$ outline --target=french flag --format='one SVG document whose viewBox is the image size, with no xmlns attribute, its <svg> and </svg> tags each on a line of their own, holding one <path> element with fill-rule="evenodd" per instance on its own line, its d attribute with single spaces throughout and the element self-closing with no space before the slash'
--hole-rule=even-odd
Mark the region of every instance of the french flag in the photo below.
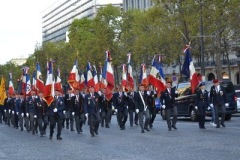
<svg viewBox="0 0 240 160">
<path fill-rule="evenodd" d="M 80 75 L 79 88 L 79 90 L 83 90 L 85 87 L 85 77 L 83 72 L 81 72 Z"/>
<path fill-rule="evenodd" d="M 55 90 L 60 92 L 63 93 L 63 90 L 60 76 L 60 70 L 58 67 L 57 74 L 56 83 L 54 84 L 54 88 Z"/>
<path fill-rule="evenodd" d="M 133 90 L 134 88 L 134 82 L 132 70 L 132 66 L 131 55 L 132 55 L 130 51 L 127 55 L 128 59 L 127 64 L 127 76 L 128 86 L 130 86 Z"/>
<path fill-rule="evenodd" d="M 44 87 L 45 89 L 44 83 L 42 77 L 40 65 L 38 62 L 36 65 L 36 89 L 39 93 L 40 92 L 44 93 Z"/>
<path fill-rule="evenodd" d="M 9 87 L 8 91 L 9 95 L 12 95 L 10 96 L 14 95 L 15 92 L 14 87 L 12 81 L 12 73 L 9 73 Z"/>
<path fill-rule="evenodd" d="M 88 62 L 87 65 L 86 70 L 87 68 L 87 78 L 86 76 L 87 85 L 88 87 L 93 86 L 95 87 L 95 84 L 94 79 L 92 73 L 92 68 L 90 62 Z"/>
<path fill-rule="evenodd" d="M 147 87 L 149 83 L 146 70 L 146 65 L 144 64 L 141 65 L 140 80 L 140 84 L 145 86 L 146 87 Z"/>
<path fill-rule="evenodd" d="M 68 83 L 71 87 L 73 90 L 78 90 L 79 88 L 79 81 L 80 79 L 78 71 L 78 63 L 77 59 L 76 59 L 72 69 L 69 75 L 68 79 Z"/>
<path fill-rule="evenodd" d="M 48 106 L 51 106 L 49 105 L 53 102 L 54 98 L 54 87 L 53 72 L 53 65 L 52 61 L 49 61 L 47 64 L 47 76 L 44 92 L 44 99 Z"/>
<path fill-rule="evenodd" d="M 25 91 L 26 95 L 30 95 L 31 89 L 31 84 L 30 77 L 28 73 L 29 68 L 27 67 L 25 67 L 25 72 L 26 82 L 26 86 Z"/>
<path fill-rule="evenodd" d="M 25 72 L 25 68 L 26 67 L 22 68 L 22 73 L 21 82 L 22 80 L 21 85 L 22 92 L 25 96 L 26 92 L 26 89 L 25 91 L 26 87 L 26 77 Z"/>
<path fill-rule="evenodd" d="M 32 81 L 32 86 L 31 90 L 36 91 L 36 71 L 33 72 Z"/>
<path fill-rule="evenodd" d="M 156 89 L 156 90 L 159 94 L 160 92 L 165 90 L 165 84 L 166 84 L 163 72 L 162 65 L 162 58 L 159 54 L 156 61 L 156 57 L 154 56 L 152 63 L 151 72 L 150 70 L 149 79 L 149 83 L 153 85 Z M 158 73 L 160 77 L 157 77 Z"/>
<path fill-rule="evenodd" d="M 114 88 L 114 80 L 113 69 L 111 64 L 111 60 L 112 60 L 110 56 L 110 52 L 108 51 L 106 51 L 106 58 L 102 71 L 102 83 L 106 89 L 106 93 L 105 95 L 107 100 L 109 101 L 113 96 L 112 92 Z"/>
<path fill-rule="evenodd" d="M 106 78 L 107 84 L 108 82 L 107 87 L 110 88 L 108 89 L 112 91 L 114 88 L 114 77 L 112 65 L 112 61 L 111 63 L 112 59 L 110 53 L 110 52 L 108 49 L 106 52 L 106 59 L 107 65 L 105 66 L 107 66 L 106 70 L 106 74 L 104 78 Z"/>
<path fill-rule="evenodd" d="M 126 66 L 124 63 L 122 66 L 122 84 L 121 82 L 123 89 L 123 90 L 127 89 L 127 79 Z"/>
<path fill-rule="evenodd" d="M 183 51 L 185 55 L 184 64 L 183 62 L 182 70 L 182 74 L 183 74 L 189 78 L 190 80 L 191 85 L 192 93 L 194 93 L 196 88 L 199 84 L 199 82 L 201 79 L 201 77 L 199 77 L 195 70 L 195 67 L 194 67 L 190 51 L 190 45 L 186 45 L 186 46 Z"/>
<path fill-rule="evenodd" d="M 98 92 L 100 89 L 100 84 L 98 79 L 97 70 L 95 65 L 93 65 L 93 72 L 92 73 L 94 81 L 95 91 L 96 92 Z"/>
</svg>

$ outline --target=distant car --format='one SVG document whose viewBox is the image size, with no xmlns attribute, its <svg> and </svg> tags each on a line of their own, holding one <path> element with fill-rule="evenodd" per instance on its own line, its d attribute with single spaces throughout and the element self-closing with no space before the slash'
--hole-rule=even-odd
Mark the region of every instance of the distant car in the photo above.
<svg viewBox="0 0 240 160">
<path fill-rule="evenodd" d="M 196 94 L 192 94 L 191 91 L 190 85 L 189 81 L 187 84 L 186 82 L 182 84 L 181 83 L 177 86 L 182 88 L 177 88 L 177 90 L 179 93 L 179 97 L 176 98 L 175 104 L 177 107 L 178 113 L 178 117 L 184 116 L 185 117 L 190 117 L 192 121 L 197 121 L 198 119 L 197 111 L 194 106 L 195 106 L 195 102 Z M 237 112 L 237 100 L 236 95 L 233 84 L 232 83 L 230 80 L 224 80 L 220 81 L 220 85 L 221 85 L 225 88 L 227 95 L 227 100 L 229 104 L 228 108 L 226 105 L 226 113 L 225 120 L 230 120 L 232 115 L 233 114 Z M 211 81 L 207 81 L 206 83 L 205 81 L 206 86 L 205 89 L 209 92 L 211 87 L 213 84 L 213 82 Z M 212 116 L 211 109 L 208 107 L 206 110 L 206 116 Z M 161 109 L 161 115 L 163 119 L 166 119 L 165 113 L 165 109 Z"/>
<path fill-rule="evenodd" d="M 237 112 L 240 112 L 240 85 L 235 85 L 235 87 L 234 85 L 237 99 Z"/>
</svg>

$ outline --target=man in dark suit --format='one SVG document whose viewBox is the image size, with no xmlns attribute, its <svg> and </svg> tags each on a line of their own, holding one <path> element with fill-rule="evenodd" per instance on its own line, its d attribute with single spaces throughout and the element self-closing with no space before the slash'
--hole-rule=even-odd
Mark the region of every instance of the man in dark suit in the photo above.
<svg viewBox="0 0 240 160">
<path fill-rule="evenodd" d="M 131 128 L 133 125 L 133 123 L 134 121 L 137 126 L 138 124 L 138 115 L 135 111 L 135 102 L 134 97 L 137 92 L 133 92 L 135 91 L 129 86 L 129 92 L 127 94 L 128 103 L 128 107 L 129 119 Z"/>
<path fill-rule="evenodd" d="M 206 109 L 209 105 L 208 98 L 208 93 L 205 89 L 205 84 L 203 81 L 201 84 L 200 82 L 199 88 L 196 92 L 195 109 L 197 109 L 199 113 L 199 128 L 201 129 L 205 129 L 205 117 Z"/>
<path fill-rule="evenodd" d="M 72 131 L 76 131 L 73 129 L 74 121 L 74 116 L 73 111 L 74 113 L 73 104 L 71 98 L 72 97 L 75 95 L 73 94 L 71 89 L 70 87 L 67 93 L 64 98 L 65 108 L 66 109 L 62 112 L 64 113 L 63 125 L 66 120 L 66 129 L 69 129 L 69 120 L 70 122 L 70 130 Z"/>
<path fill-rule="evenodd" d="M 84 114 L 84 98 L 82 94 L 79 94 L 79 90 L 75 90 L 74 92 L 74 96 L 71 99 L 72 102 L 71 103 L 73 106 L 72 115 L 75 119 L 77 133 L 80 134 L 80 132 L 83 132 L 82 129 L 83 124 L 85 119 Z"/>
<path fill-rule="evenodd" d="M 171 81 L 167 81 L 166 86 L 166 90 L 162 92 L 161 96 L 160 100 L 161 99 L 162 108 L 165 109 L 166 117 L 168 128 L 169 131 L 171 131 L 171 128 L 177 129 L 176 126 L 177 120 L 177 116 L 178 112 L 177 111 L 177 107 L 175 105 L 175 96 L 176 98 L 175 90 L 175 86 L 173 89 L 172 86 Z M 172 121 L 170 120 L 171 114 L 172 111 L 172 117 L 173 115 Z"/>
<path fill-rule="evenodd" d="M 42 138 L 43 136 L 45 133 L 45 132 L 47 125 L 48 121 L 46 121 L 45 116 L 48 116 L 46 115 L 47 111 L 47 105 L 45 101 L 43 99 L 43 93 L 41 92 L 38 93 L 39 97 L 37 98 L 36 99 L 36 115 L 34 115 L 38 123 L 38 124 L 40 135 Z"/>
<path fill-rule="evenodd" d="M 86 96 L 85 94 L 84 105 L 84 109 L 85 115 L 88 119 L 88 123 L 90 128 L 90 133 L 93 138 L 95 134 L 98 135 L 98 131 L 100 120 L 101 120 L 100 117 L 98 102 L 99 95 L 95 91 L 94 87 L 90 85 L 89 92 Z"/>
<path fill-rule="evenodd" d="M 105 123 L 105 127 L 108 128 L 109 128 L 109 125 L 112 112 L 112 97 L 109 101 L 106 97 L 106 88 L 103 88 L 101 93 L 101 91 L 99 91 L 99 105 L 101 112 L 101 126 L 104 127 L 104 123 Z"/>
<path fill-rule="evenodd" d="M 221 127 L 225 127 L 225 124 L 224 124 L 226 112 L 225 106 L 226 106 L 230 105 L 227 102 L 226 93 L 224 87 L 223 87 L 219 85 L 219 81 L 217 79 L 213 80 L 214 85 L 211 87 L 210 92 L 210 106 L 215 108 L 215 124 L 217 125 L 216 128 L 220 128 L 220 124 L 223 126 Z M 221 124 L 219 121 L 219 110 L 221 110 Z"/>
<path fill-rule="evenodd" d="M 134 98 L 135 100 L 135 105 L 136 113 L 138 113 L 139 123 L 141 127 L 141 132 L 144 133 L 144 129 L 148 131 L 150 131 L 148 127 L 150 119 L 150 117 L 148 105 L 149 105 L 148 102 L 148 95 L 146 91 L 144 91 L 145 87 L 144 85 L 140 85 L 139 90 L 140 91 L 136 93 Z M 143 121 L 145 115 L 145 122 L 143 125 Z"/>
<path fill-rule="evenodd" d="M 128 109 L 127 98 L 126 93 L 123 92 L 123 90 L 122 86 L 119 86 L 118 90 L 119 91 L 115 93 L 113 97 L 113 106 L 115 107 L 115 111 L 117 112 L 118 125 L 119 124 L 121 130 L 125 130 L 125 124 L 127 120 L 128 116 Z"/>
<path fill-rule="evenodd" d="M 62 140 L 61 133 L 62 128 L 62 124 L 63 110 L 65 109 L 64 98 L 62 97 L 62 93 L 58 91 L 55 91 L 55 96 L 54 100 L 48 108 L 48 112 L 50 117 L 50 134 L 49 139 L 53 139 L 52 138 L 54 131 L 54 129 L 57 123 L 57 140 Z"/>
</svg>

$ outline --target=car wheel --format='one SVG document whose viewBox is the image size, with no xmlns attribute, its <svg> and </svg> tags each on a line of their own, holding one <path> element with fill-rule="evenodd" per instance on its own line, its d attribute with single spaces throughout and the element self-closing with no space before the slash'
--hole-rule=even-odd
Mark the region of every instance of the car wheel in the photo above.
<svg viewBox="0 0 240 160">
<path fill-rule="evenodd" d="M 198 117 L 195 109 L 192 108 L 190 112 L 190 115 L 191 121 L 197 121 L 198 119 Z"/>
<path fill-rule="evenodd" d="M 232 115 L 231 114 L 227 114 L 225 117 L 225 120 L 228 121 L 231 119 Z"/>
<path fill-rule="evenodd" d="M 163 120 L 166 120 L 166 114 L 164 109 L 161 110 L 161 115 Z"/>
</svg>

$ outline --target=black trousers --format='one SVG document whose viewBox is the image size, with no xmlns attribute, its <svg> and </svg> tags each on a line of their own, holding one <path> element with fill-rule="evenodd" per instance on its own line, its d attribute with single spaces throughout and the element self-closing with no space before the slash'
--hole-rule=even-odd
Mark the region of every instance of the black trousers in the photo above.
<svg viewBox="0 0 240 160">
<path fill-rule="evenodd" d="M 156 107 L 155 106 L 149 109 L 150 117 L 150 122 L 148 122 L 152 125 L 155 119 L 156 115 Z"/>
<path fill-rule="evenodd" d="M 220 125 L 221 122 L 223 124 L 224 124 L 226 112 L 225 104 L 221 105 L 216 104 L 215 106 L 214 104 L 215 114 L 215 124 Z M 221 111 L 221 121 L 220 123 L 219 117 L 219 111 Z"/>
<path fill-rule="evenodd" d="M 120 126 L 120 128 L 125 127 L 125 124 L 127 120 L 128 116 L 128 109 L 126 108 L 122 109 L 124 110 L 118 111 L 118 119 L 119 117 L 118 121 Z"/>
<path fill-rule="evenodd" d="M 85 119 L 85 117 L 84 113 L 82 113 L 78 115 L 73 116 L 75 117 L 75 119 L 76 129 L 78 133 L 82 131 L 82 127 Z"/>
<path fill-rule="evenodd" d="M 5 117 L 4 114 L 5 116 L 4 111 L 4 106 L 1 105 L 0 108 L 0 123 L 2 123 L 5 118 L 3 117 Z"/>
<path fill-rule="evenodd" d="M 102 111 L 101 112 L 101 123 L 103 127 L 104 123 L 105 121 L 105 125 L 109 125 L 111 117 L 112 111 L 113 110 L 108 109 L 110 110 Z"/>
<path fill-rule="evenodd" d="M 132 127 L 133 123 L 138 124 L 138 114 L 132 109 L 128 109 L 129 119 L 130 124 Z"/>
<path fill-rule="evenodd" d="M 177 111 L 177 107 L 175 106 L 172 108 L 165 109 L 167 124 L 170 129 L 171 127 L 172 126 L 176 126 L 177 120 L 177 116 L 178 112 Z M 173 117 L 172 119 L 172 123 L 170 119 L 171 116 L 171 112 Z"/>
<path fill-rule="evenodd" d="M 50 136 L 53 136 L 55 126 L 57 125 L 57 136 L 60 136 L 61 135 L 62 125 L 62 117 L 56 114 L 52 115 L 50 117 Z"/>
<path fill-rule="evenodd" d="M 204 106 L 200 106 L 202 107 L 198 107 L 199 115 L 199 127 L 202 128 L 204 127 L 205 123 L 205 119 L 206 107 Z"/>
<path fill-rule="evenodd" d="M 93 135 L 94 135 L 94 132 L 97 132 L 99 127 L 99 124 L 101 120 L 100 118 L 100 114 L 101 113 L 97 112 L 93 114 L 89 114 L 88 117 L 88 122 L 90 129 L 90 134 Z"/>
</svg>

